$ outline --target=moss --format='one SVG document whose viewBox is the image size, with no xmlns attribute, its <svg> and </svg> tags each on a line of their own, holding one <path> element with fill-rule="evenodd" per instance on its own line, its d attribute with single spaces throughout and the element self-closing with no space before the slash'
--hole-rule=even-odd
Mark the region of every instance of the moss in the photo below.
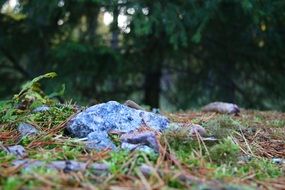
<svg viewBox="0 0 285 190">
<path fill-rule="evenodd" d="M 254 174 L 255 179 L 262 180 L 273 178 L 276 178 L 282 176 L 282 169 L 276 165 L 271 162 L 270 160 L 266 159 L 254 159 L 246 164 L 231 163 L 218 165 L 217 164 L 213 164 L 209 167 L 213 169 L 214 169 L 214 173 L 212 174 L 214 178 L 223 180 L 235 178 L 241 178 L 246 176 L 250 174 Z"/>
<path fill-rule="evenodd" d="M 74 113 L 74 111 L 71 107 L 67 105 L 68 106 L 52 106 L 49 111 L 32 113 L 29 116 L 28 122 L 37 124 L 39 126 L 46 128 L 51 128 L 62 123 Z"/>
<path fill-rule="evenodd" d="M 13 177 L 9 177 L 4 183 L 3 186 L 3 190 L 16 190 L 20 189 L 23 183 L 21 179 L 18 178 L 20 177 L 15 176 L 11 176 Z"/>
<path fill-rule="evenodd" d="M 220 163 L 236 162 L 240 151 L 239 150 L 239 146 L 232 141 L 232 139 L 228 138 L 226 139 L 224 139 L 223 142 L 220 143 L 215 145 L 209 149 L 210 154 L 209 157 L 213 162 Z"/>
<path fill-rule="evenodd" d="M 217 138 L 221 139 L 225 138 L 233 133 L 233 131 L 238 131 L 242 130 L 246 128 L 246 126 L 243 126 L 239 121 L 234 119 L 233 116 L 227 115 L 219 115 L 219 116 L 206 122 L 201 125 L 204 127 L 205 127 L 209 134 L 214 136 Z"/>
</svg>

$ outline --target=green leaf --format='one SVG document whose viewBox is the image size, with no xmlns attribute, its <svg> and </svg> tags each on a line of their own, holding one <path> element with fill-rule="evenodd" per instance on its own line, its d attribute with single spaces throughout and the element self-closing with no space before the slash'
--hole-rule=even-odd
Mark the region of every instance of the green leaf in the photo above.
<svg viewBox="0 0 285 190">
<path fill-rule="evenodd" d="M 16 94 L 13 99 L 15 100 L 19 100 L 26 92 L 30 90 L 35 91 L 40 91 L 40 85 L 37 83 L 41 80 L 45 78 L 53 78 L 57 76 L 58 75 L 54 72 L 49 72 L 51 73 L 47 73 L 43 75 L 41 75 L 35 78 L 31 81 L 30 81 L 23 85 L 22 89 L 19 94 Z"/>
</svg>

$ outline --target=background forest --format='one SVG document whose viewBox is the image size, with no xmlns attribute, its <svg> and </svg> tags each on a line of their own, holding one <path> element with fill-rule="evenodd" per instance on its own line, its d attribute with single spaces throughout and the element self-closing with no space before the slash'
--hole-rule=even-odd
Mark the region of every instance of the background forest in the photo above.
<svg viewBox="0 0 285 190">
<path fill-rule="evenodd" d="M 187 109 L 200 106 L 212 101 L 222 101 L 233 102 L 245 108 L 285 110 L 285 5 L 285 0 L 204 0 L 155 0 L 57 0 L 0 0 L 0 98 L 5 99 L 19 90 L 24 82 L 44 73 L 54 71 L 58 74 L 57 78 L 44 83 L 43 88 L 48 92 L 65 90 L 63 99 L 67 100 L 72 99 L 77 102 L 89 104 L 110 100 L 123 101 L 127 99 L 132 99 L 140 103 L 170 110 L 177 109 Z"/>
</svg>

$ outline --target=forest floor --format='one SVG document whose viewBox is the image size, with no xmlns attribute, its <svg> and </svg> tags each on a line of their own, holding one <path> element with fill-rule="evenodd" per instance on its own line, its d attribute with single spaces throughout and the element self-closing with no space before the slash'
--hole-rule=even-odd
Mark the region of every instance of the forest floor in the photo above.
<svg viewBox="0 0 285 190">
<path fill-rule="evenodd" d="M 11 163 L 17 158 L 4 151 L 0 151 L 0 189 L 8 190 L 13 189 L 110 189 L 114 190 L 127 189 L 260 189 L 284 189 L 285 185 L 285 113 L 242 110 L 239 116 L 225 115 L 214 113 L 205 113 L 193 111 L 177 113 L 165 113 L 171 121 L 188 124 L 193 123 L 202 125 L 207 131 L 209 135 L 216 137 L 218 141 L 210 142 L 191 137 L 184 131 L 167 131 L 160 136 L 161 151 L 157 154 L 153 153 L 119 151 L 113 152 L 108 150 L 99 152 L 85 150 L 83 143 L 73 138 L 64 136 L 63 130 L 66 122 L 75 112 L 71 105 L 63 108 L 53 107 L 50 111 L 35 113 L 27 111 L 15 114 L 9 114 L 8 107 L 2 114 L 2 121 L 0 125 L 0 140 L 5 147 L 17 144 L 22 145 L 27 151 L 27 158 L 47 162 L 59 160 L 74 160 L 86 163 L 103 163 L 108 165 L 110 169 L 98 173 L 90 169 L 75 171 L 56 170 L 44 167 L 36 167 L 28 170 L 21 166 L 15 166 Z M 16 123 L 20 121 L 27 121 L 35 126 L 42 132 L 35 136 L 20 138 Z"/>
<path fill-rule="evenodd" d="M 285 113 L 270 111 L 241 110 L 238 116 L 230 115 L 192 111 L 176 113 L 162 113 L 174 123 L 182 123 L 182 127 L 178 130 L 168 130 L 159 135 L 160 149 L 158 153 L 151 152 L 129 151 L 120 150 L 116 151 L 105 150 L 101 151 L 94 151 L 86 150 L 83 142 L 79 139 L 68 137 L 64 132 L 67 123 L 77 112 L 77 106 L 71 103 L 58 105 L 51 97 L 59 93 L 54 93 L 47 97 L 39 88 L 38 81 L 44 78 L 54 77 L 53 73 L 38 77 L 24 85 L 21 91 L 8 101 L 0 101 L 0 189 L 6 190 L 27 189 L 108 189 L 112 190 L 131 189 L 210 189 L 216 190 L 252 189 L 285 189 Z M 190 135 L 187 126 L 198 124 L 205 128 L 209 137 L 216 137 L 216 141 L 203 140 L 198 134 L 194 137 Z M 31 124 L 40 132 L 35 135 L 27 136 L 21 136 L 18 130 L 18 125 L 23 122 Z M 7 153 L 7 147 L 20 144 L 27 151 L 20 159 L 21 151 L 15 155 Z M 15 164 L 15 160 L 28 160 L 38 164 L 34 167 L 28 167 L 24 164 Z M 43 104 L 49 105 L 50 110 L 41 112 L 34 112 L 33 109 Z M 51 163 L 58 163 L 58 168 L 46 167 Z M 94 163 L 98 164 L 96 169 L 92 167 Z"/>
</svg>

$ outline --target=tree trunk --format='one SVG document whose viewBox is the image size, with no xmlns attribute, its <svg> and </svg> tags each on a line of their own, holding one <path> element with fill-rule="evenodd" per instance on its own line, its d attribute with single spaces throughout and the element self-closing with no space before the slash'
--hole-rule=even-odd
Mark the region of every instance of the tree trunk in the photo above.
<svg viewBox="0 0 285 190">
<path fill-rule="evenodd" d="M 159 107 L 160 91 L 160 86 L 161 72 L 160 68 L 157 68 L 157 70 L 150 72 L 146 73 L 145 77 L 144 92 L 144 102 L 146 105 L 150 105 L 153 108 L 157 108 Z"/>
<path fill-rule="evenodd" d="M 119 34 L 118 21 L 119 11 L 117 6 L 115 6 L 113 12 L 113 22 L 111 26 L 111 34 L 112 32 L 111 45 L 112 49 L 118 49 L 119 39 Z"/>
</svg>

